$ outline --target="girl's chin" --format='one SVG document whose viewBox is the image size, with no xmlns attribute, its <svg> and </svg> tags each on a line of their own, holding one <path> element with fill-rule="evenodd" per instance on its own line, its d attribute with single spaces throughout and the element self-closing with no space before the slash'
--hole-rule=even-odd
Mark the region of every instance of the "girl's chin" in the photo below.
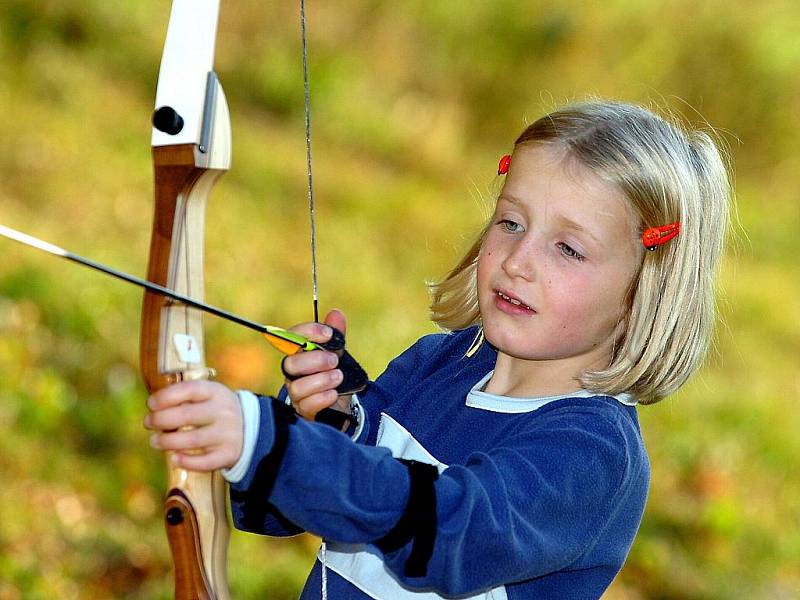
<svg viewBox="0 0 800 600">
<path fill-rule="evenodd" d="M 535 348 L 531 348 L 529 342 L 531 336 L 522 334 L 519 329 L 513 330 L 507 327 L 494 326 L 484 323 L 484 336 L 488 343 L 499 351 L 507 355 L 532 361 L 537 353 Z"/>
<path fill-rule="evenodd" d="M 484 335 L 487 342 L 498 351 L 512 358 L 529 361 L 549 361 L 566 359 L 572 357 L 571 348 L 564 348 L 564 339 L 528 328 L 491 322 L 484 322 Z"/>
</svg>

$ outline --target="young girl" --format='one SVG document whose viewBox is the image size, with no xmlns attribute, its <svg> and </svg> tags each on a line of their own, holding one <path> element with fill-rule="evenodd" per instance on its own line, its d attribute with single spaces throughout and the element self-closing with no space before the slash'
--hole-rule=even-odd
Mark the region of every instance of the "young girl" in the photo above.
<svg viewBox="0 0 800 600">
<path fill-rule="evenodd" d="M 320 350 L 288 357 L 283 366 L 288 379 L 280 400 L 232 391 L 217 383 L 186 381 L 151 395 L 146 426 L 163 432 L 192 424 L 194 430 L 154 434 L 153 445 L 170 452 L 181 467 L 199 470 L 226 469 L 235 525 L 243 530 L 286 536 L 306 529 L 327 539 L 302 596 L 318 599 L 324 576 L 330 598 L 596 598 L 602 595 L 624 563 L 642 518 L 649 481 L 649 465 L 637 420 L 636 405 L 656 402 L 680 387 L 701 363 L 709 342 L 714 310 L 713 280 L 726 228 L 729 187 L 723 160 L 708 135 L 680 127 L 636 106 L 600 101 L 568 106 L 536 121 L 522 133 L 500 167 L 508 171 L 492 217 L 469 252 L 444 281 L 433 286 L 432 319 L 450 333 L 425 336 L 387 366 L 386 371 L 356 398 L 336 398 L 341 377 L 335 355 Z M 316 341 L 327 341 L 331 326 L 344 330 L 344 315 L 334 310 L 323 324 L 305 324 L 295 329 Z M 312 420 L 318 411 L 333 404 L 351 416 L 345 433 Z"/>
</svg>

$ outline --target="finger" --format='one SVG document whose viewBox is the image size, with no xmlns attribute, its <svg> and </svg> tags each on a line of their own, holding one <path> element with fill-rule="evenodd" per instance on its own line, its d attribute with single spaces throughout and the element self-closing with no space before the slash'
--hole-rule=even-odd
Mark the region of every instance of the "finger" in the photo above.
<svg viewBox="0 0 800 600">
<path fill-rule="evenodd" d="M 204 454 L 190 455 L 182 453 L 175 453 L 170 455 L 170 460 L 174 465 L 188 470 L 204 472 L 212 471 L 224 468 L 230 468 L 235 464 L 236 460 L 231 461 L 230 457 L 218 448 Z"/>
<path fill-rule="evenodd" d="M 304 418 L 308 420 L 313 420 L 318 412 L 324 409 L 332 406 L 337 403 L 338 395 L 335 390 L 327 390 L 308 397 L 304 398 L 298 402 L 293 404 L 296 412 Z"/>
<path fill-rule="evenodd" d="M 214 410 L 212 406 L 208 403 L 197 404 L 195 403 L 187 403 L 176 406 L 174 406 L 152 412 L 148 414 L 145 420 L 145 428 L 163 431 L 175 430 L 179 428 L 188 426 L 199 427 L 213 422 L 215 417 Z"/>
<path fill-rule="evenodd" d="M 329 311 L 324 320 L 325 324 L 326 324 L 338 330 L 344 334 L 346 333 L 346 319 L 344 314 L 341 310 L 337 309 L 333 309 Z"/>
<path fill-rule="evenodd" d="M 152 434 L 150 441 L 151 446 L 157 449 L 169 451 L 188 452 L 205 452 L 207 448 L 216 447 L 222 442 L 219 432 L 210 427 L 202 427 L 188 430 Z"/>
<path fill-rule="evenodd" d="M 282 363 L 282 367 L 285 374 L 295 379 L 301 377 L 331 370 L 337 366 L 338 362 L 338 358 L 333 352 L 314 350 L 316 351 L 302 352 L 289 356 L 285 357 Z"/>
<path fill-rule="evenodd" d="M 289 396 L 294 400 L 298 401 L 318 393 L 334 390 L 340 384 L 343 379 L 343 375 L 341 371 L 337 369 L 333 369 L 308 375 L 288 382 L 286 385 Z"/>
<path fill-rule="evenodd" d="M 208 399 L 213 393 L 218 383 L 206 381 L 186 381 L 170 385 L 155 392 L 148 399 L 147 405 L 152 410 L 159 410 L 189 402 L 199 402 Z"/>
<path fill-rule="evenodd" d="M 288 330 L 302 335 L 312 341 L 317 342 L 326 342 L 332 337 L 332 331 L 328 325 L 316 322 L 310 322 L 297 325 Z"/>
</svg>

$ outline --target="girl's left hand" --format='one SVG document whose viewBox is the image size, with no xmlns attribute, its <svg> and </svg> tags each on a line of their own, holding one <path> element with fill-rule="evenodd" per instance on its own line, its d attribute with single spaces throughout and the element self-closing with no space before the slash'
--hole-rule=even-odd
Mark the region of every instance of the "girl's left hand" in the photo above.
<svg viewBox="0 0 800 600">
<path fill-rule="evenodd" d="M 150 396 L 147 403 L 150 411 L 144 420 L 145 428 L 158 431 L 151 436 L 151 445 L 155 448 L 171 452 L 170 460 L 177 466 L 196 471 L 210 471 L 234 466 L 241 455 L 243 443 L 243 417 L 239 400 L 230 389 L 219 383 L 207 381 L 185 381 L 163 388 Z"/>
</svg>

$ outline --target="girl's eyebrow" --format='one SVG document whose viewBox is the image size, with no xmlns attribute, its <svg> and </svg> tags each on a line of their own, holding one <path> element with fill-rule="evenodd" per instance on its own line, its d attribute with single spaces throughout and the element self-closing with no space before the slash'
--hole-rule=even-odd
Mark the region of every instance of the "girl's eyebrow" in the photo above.
<svg viewBox="0 0 800 600">
<path fill-rule="evenodd" d="M 516 197 L 504 192 L 498 197 L 498 201 L 505 200 L 514 204 L 519 205 L 523 204 L 523 201 Z"/>
<path fill-rule="evenodd" d="M 558 215 L 558 220 L 565 228 L 573 230 L 586 235 L 596 242 L 599 246 L 604 246 L 603 241 L 599 238 L 590 230 L 581 224 L 571 220 L 562 215 Z"/>
<path fill-rule="evenodd" d="M 601 239 L 596 236 L 593 232 L 583 225 L 572 220 L 562 215 L 558 215 L 557 218 L 559 225 L 572 230 L 586 235 L 589 237 L 599 245 L 605 247 L 605 245 Z M 504 200 L 518 206 L 525 205 L 524 201 L 507 193 L 504 193 L 499 196 L 498 200 Z"/>
</svg>

